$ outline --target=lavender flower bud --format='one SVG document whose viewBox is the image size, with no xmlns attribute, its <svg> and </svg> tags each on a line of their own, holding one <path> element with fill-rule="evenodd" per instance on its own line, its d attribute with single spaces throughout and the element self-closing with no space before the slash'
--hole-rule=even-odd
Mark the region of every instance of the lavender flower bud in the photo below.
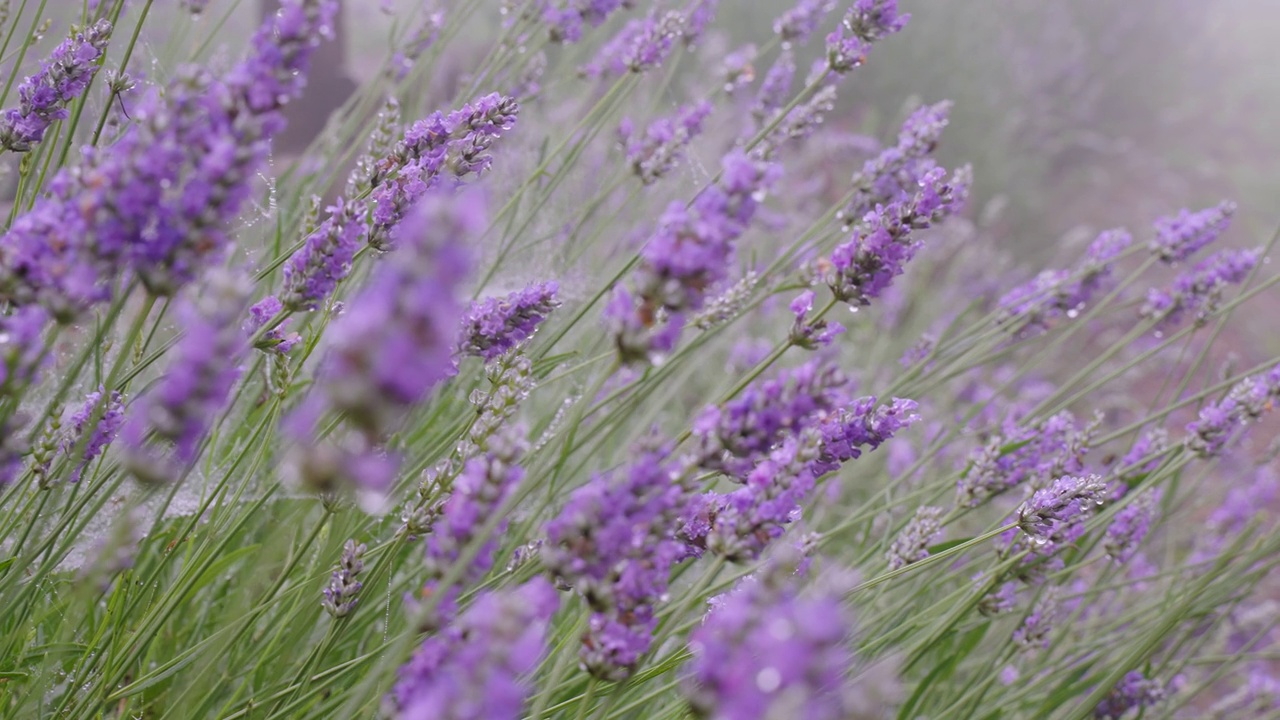
<svg viewBox="0 0 1280 720">
<path fill-rule="evenodd" d="M 1048 647 L 1049 637 L 1060 615 L 1061 605 L 1059 598 L 1059 589 L 1055 587 L 1047 587 L 1043 591 L 1033 610 L 1013 634 L 1013 643 L 1025 652 L 1032 653 Z"/>
<path fill-rule="evenodd" d="M 493 360 L 531 337 L 542 322 L 561 304 L 557 296 L 559 286 L 555 281 L 533 284 L 503 297 L 491 297 L 473 303 L 463 320 L 459 351 L 463 354 Z"/>
<path fill-rule="evenodd" d="M 362 558 L 367 549 L 364 544 L 358 544 L 352 539 L 348 539 L 344 544 L 340 560 L 323 592 L 322 607 L 335 619 L 344 617 L 352 611 L 358 602 L 358 594 L 363 585 L 357 579 L 364 569 Z"/>
<path fill-rule="evenodd" d="M 123 399 L 119 392 L 113 391 L 108 399 L 96 425 L 90 429 L 88 425 L 102 399 L 104 389 L 100 386 L 98 391 L 89 394 L 80 408 L 70 416 L 68 434 L 63 440 L 61 446 L 64 453 L 71 453 L 87 431 L 90 433 L 76 467 L 70 478 L 70 482 L 78 482 L 84 469 L 113 441 L 125 421 Z"/>
<path fill-rule="evenodd" d="M 1150 290 L 1146 302 L 1139 311 L 1142 317 L 1157 322 L 1157 328 L 1166 329 L 1175 325 L 1187 314 L 1191 314 L 1197 326 L 1204 324 L 1217 309 L 1227 288 L 1231 285 L 1243 282 L 1253 270 L 1261 257 L 1262 248 L 1250 250 L 1223 250 L 1203 260 L 1190 271 L 1179 275 L 1175 280 L 1171 291 Z"/>
<path fill-rule="evenodd" d="M 943 529 L 940 522 L 944 512 L 944 508 L 926 506 L 917 509 L 913 518 L 894 540 L 887 554 L 889 570 L 896 570 L 929 557 L 928 547 L 938 541 L 943 535 Z"/>
<path fill-rule="evenodd" d="M 704 120 L 711 112 L 712 106 L 707 100 L 680 109 L 674 118 L 661 118 L 653 122 L 642 137 L 630 139 L 626 144 L 627 162 L 644 185 L 652 184 L 676 167 L 688 146 L 697 135 L 701 133 Z"/>
<path fill-rule="evenodd" d="M 0 147 L 25 153 L 42 140 L 47 129 L 53 122 L 70 116 L 66 107 L 86 90 L 100 66 L 99 59 L 105 50 L 113 29 L 111 23 L 104 19 L 63 41 L 43 64 L 40 73 L 27 77 L 18 87 L 20 107 L 6 110 L 0 120 Z"/>
<path fill-rule="evenodd" d="M 708 330 L 726 323 L 741 314 L 746 304 L 761 279 L 755 271 L 749 271 L 738 281 L 724 290 L 721 294 L 710 299 L 701 311 L 692 318 L 691 324 L 703 330 Z"/>
<path fill-rule="evenodd" d="M 796 69 L 793 53 L 788 50 L 784 50 L 767 72 L 758 91 L 751 108 L 751 113 L 757 123 L 763 123 L 773 117 L 787 102 Z"/>
<path fill-rule="evenodd" d="M 836 5 L 835 0 L 798 0 L 797 4 L 775 20 L 773 30 L 781 39 L 785 48 L 793 43 L 804 44 L 826 16 Z"/>
<path fill-rule="evenodd" d="M 1107 488 L 1098 475 L 1080 477 L 1065 476 L 1055 481 L 1050 487 L 1038 490 L 1018 509 L 1018 526 L 1036 542 L 1046 542 L 1059 525 L 1071 524 L 1079 516 L 1088 512 L 1091 505 L 1102 505 Z"/>
<path fill-rule="evenodd" d="M 1160 490 L 1154 488 L 1144 492 L 1132 502 L 1116 514 L 1106 533 L 1103 547 L 1107 555 L 1116 562 L 1122 564 L 1128 561 L 1137 550 L 1149 531 L 1160 495 Z"/>
<path fill-rule="evenodd" d="M 1183 209 L 1177 215 L 1160 218 L 1154 223 L 1156 234 L 1150 244 L 1152 252 L 1167 263 L 1181 262 L 1212 242 L 1229 227 L 1237 205 L 1224 200 L 1216 206 L 1195 212 Z"/>
</svg>

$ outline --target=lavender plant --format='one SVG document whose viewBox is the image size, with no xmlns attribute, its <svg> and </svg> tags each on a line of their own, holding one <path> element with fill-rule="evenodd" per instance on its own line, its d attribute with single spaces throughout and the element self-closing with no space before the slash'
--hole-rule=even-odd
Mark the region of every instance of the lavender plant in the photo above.
<svg viewBox="0 0 1280 720">
<path fill-rule="evenodd" d="M 1241 309 L 1256 310 L 1276 282 L 1263 247 L 1229 228 L 1235 205 L 1171 212 L 1145 229 L 1104 231 L 1077 257 L 1040 272 L 1011 268 L 970 197 L 976 170 L 944 159 L 951 103 L 936 97 L 854 137 L 832 121 L 857 105 L 839 98 L 885 45 L 912 43 L 912 21 L 895 0 L 800 1 L 742 38 L 723 29 L 730 3 L 575 0 L 481 2 L 397 9 L 381 63 L 302 153 L 275 146 L 340 15 L 338 0 L 281 0 L 237 58 L 211 25 L 237 4 L 189 1 L 171 28 L 158 3 L 106 0 L 57 8 L 75 29 L 42 61 L 33 29 L 49 7 L 15 9 L 4 42 L 16 95 L 0 126 L 15 182 L 0 254 L 0 717 L 358 718 L 1004 718 L 1273 717 L 1280 708 L 1272 602 L 1279 546 L 1272 411 L 1280 396 L 1280 357 L 1248 345 L 1224 361 Z M 180 64 L 141 67 L 140 49 L 171 31 L 208 41 Z M 447 79 L 451 58 L 465 57 L 467 73 Z"/>
</svg>

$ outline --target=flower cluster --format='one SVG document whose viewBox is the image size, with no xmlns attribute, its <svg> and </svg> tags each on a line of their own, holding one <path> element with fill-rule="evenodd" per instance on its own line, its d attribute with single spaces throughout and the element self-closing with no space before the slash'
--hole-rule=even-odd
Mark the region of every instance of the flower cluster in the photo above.
<svg viewBox="0 0 1280 720">
<path fill-rule="evenodd" d="M 889 570 L 896 570 L 929 557 L 928 547 L 936 542 L 942 537 L 943 531 L 941 521 L 944 512 L 943 508 L 930 506 L 919 507 L 912 519 L 893 541 L 887 555 Z"/>
<path fill-rule="evenodd" d="M 1226 289 L 1231 285 L 1243 282 L 1258 264 L 1263 250 L 1259 248 L 1252 250 L 1222 250 L 1198 263 L 1192 270 L 1177 276 L 1170 291 L 1151 289 L 1140 312 L 1143 317 L 1157 322 L 1157 327 L 1163 329 L 1176 325 L 1185 315 L 1191 315 L 1196 325 L 1202 325 L 1217 310 Z"/>
<path fill-rule="evenodd" d="M 1155 235 L 1149 244 L 1152 252 L 1166 263 L 1176 263 L 1184 260 L 1211 243 L 1228 228 L 1236 208 L 1234 203 L 1224 201 L 1216 206 L 1194 212 L 1184 209 L 1174 216 L 1160 218 L 1154 223 Z"/>
<path fill-rule="evenodd" d="M 86 90 L 100 66 L 99 61 L 110 39 L 113 27 L 109 21 L 103 19 L 63 41 L 43 64 L 40 72 L 25 79 L 18 87 L 20 102 L 19 107 L 6 110 L 0 120 L 0 146 L 13 151 L 25 152 L 41 141 L 52 122 L 69 117 L 68 105 Z"/>
<path fill-rule="evenodd" d="M 1078 477 L 1065 476 L 1056 480 L 1051 486 L 1038 490 L 1017 510 L 1017 525 L 1037 542 L 1047 541 L 1062 525 L 1069 525 L 1091 510 L 1091 505 L 1099 505 L 1104 501 L 1106 486 L 1098 475 Z"/>
<path fill-rule="evenodd" d="M 1200 411 L 1198 419 L 1187 425 L 1186 446 L 1196 455 L 1206 458 L 1219 455 L 1236 432 L 1247 423 L 1260 417 L 1280 398 L 1280 365 L 1263 375 L 1246 378 L 1235 385 L 1227 395 L 1219 401 L 1207 405 Z"/>
<path fill-rule="evenodd" d="M 480 357 L 490 362 L 532 336 L 537 328 L 561 302 L 557 297 L 559 286 L 555 281 L 533 284 L 502 297 L 491 297 L 473 303 L 463 318 L 461 338 L 458 344 L 459 350 L 464 355 Z"/>
<path fill-rule="evenodd" d="M 333 618 L 342 618 L 349 614 L 355 607 L 359 599 L 357 596 L 363 585 L 357 578 L 364 571 L 363 556 L 367 549 L 364 544 L 358 544 L 349 538 L 344 544 L 342 554 L 328 584 L 323 590 L 322 606 Z"/>
<path fill-rule="evenodd" d="M 633 172 L 644 185 L 651 185 L 676 167 L 688 146 L 702 131 L 704 122 L 712 110 L 712 105 L 705 100 L 682 108 L 672 117 L 663 117 L 652 122 L 642 136 L 634 136 L 634 129 L 629 120 L 624 120 L 619 129 L 619 136 L 626 150 L 626 159 Z"/>
<path fill-rule="evenodd" d="M 1030 335 L 1045 331 L 1057 320 L 1063 317 L 1075 318 L 1105 285 L 1110 276 L 1114 261 L 1132 242 L 1132 236 L 1122 229 L 1112 229 L 1101 233 L 1090 246 L 1080 267 L 1072 271 L 1062 270 L 1046 270 L 1030 281 L 1011 290 L 999 300 L 1000 316 L 998 321 L 1006 325 L 1015 335 Z"/>
</svg>

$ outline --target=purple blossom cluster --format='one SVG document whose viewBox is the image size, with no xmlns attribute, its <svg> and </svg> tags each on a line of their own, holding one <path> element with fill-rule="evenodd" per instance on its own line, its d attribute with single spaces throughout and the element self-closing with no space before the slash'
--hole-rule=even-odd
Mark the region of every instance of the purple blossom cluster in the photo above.
<svg viewBox="0 0 1280 720">
<path fill-rule="evenodd" d="M 1227 395 L 1219 401 L 1208 404 L 1200 411 L 1198 419 L 1186 425 L 1187 436 L 1185 442 L 1188 449 L 1203 459 L 1220 455 L 1234 435 L 1248 423 L 1261 417 L 1280 397 L 1280 365 L 1262 375 L 1246 378 L 1235 385 Z"/>
<path fill-rule="evenodd" d="M 989 498 L 1025 484 L 1037 489 L 1063 475 L 1083 472 L 1084 461 L 1097 428 L 1097 421 L 1081 425 L 1072 414 L 1064 411 L 1041 421 L 1022 425 L 1012 419 L 1004 423 L 1002 432 L 971 453 L 965 470 L 957 485 L 957 504 L 962 507 L 976 507 Z"/>
<path fill-rule="evenodd" d="M 528 692 L 526 676 L 533 671 L 546 652 L 545 637 L 549 623 L 558 607 L 557 593 L 543 578 L 534 579 L 512 590 L 484 593 L 444 629 L 427 637 L 409 661 L 400 668 L 397 682 L 383 704 L 387 715 L 402 720 L 518 720 Z"/>
<path fill-rule="evenodd" d="M 1103 504 L 1107 487 L 1098 475 L 1077 477 L 1065 476 L 1057 479 L 1049 486 L 1036 491 L 1030 498 L 1019 507 L 1017 514 L 1018 526 L 1036 542 L 1046 542 L 1065 525 L 1073 524 L 1091 511 L 1093 506 Z"/>
<path fill-rule="evenodd" d="M 737 239 L 746 231 L 766 191 L 776 180 L 779 171 L 776 165 L 753 160 L 738 151 L 724 157 L 722 175 L 717 183 L 705 189 L 688 208 L 678 200 L 669 206 L 643 249 L 640 267 L 635 272 L 635 295 L 619 284 L 605 311 L 605 316 L 613 331 L 622 357 L 629 361 L 648 360 L 672 349 L 684 325 L 684 313 L 700 309 L 706 301 L 706 292 L 726 278 Z"/>
<path fill-rule="evenodd" d="M 1147 678 L 1142 672 L 1137 670 L 1127 673 L 1093 711 L 1093 717 L 1097 720 L 1120 720 L 1133 710 L 1144 711 L 1164 701 L 1167 695 L 1166 686 L 1161 682 Z"/>
<path fill-rule="evenodd" d="M 773 28 L 784 44 L 804 44 L 815 31 L 824 19 L 836 6 L 835 0 L 798 0 L 797 4 L 775 20 Z"/>
<path fill-rule="evenodd" d="M 610 41 L 603 45 L 592 61 L 582 67 L 579 72 L 583 77 L 594 79 L 604 79 L 621 76 L 630 73 L 643 73 L 661 64 L 671 52 L 677 40 L 684 36 L 686 19 L 682 13 L 675 11 L 660 12 L 656 7 L 645 18 L 629 20 Z"/>
<path fill-rule="evenodd" d="M 459 352 L 469 356 L 481 357 L 487 362 L 495 359 L 532 336 L 538 327 L 560 303 L 558 296 L 559 286 L 554 280 L 531 285 L 502 297 L 490 297 L 473 303 L 463 318 Z"/>
<path fill-rule="evenodd" d="M 1201 249 L 1210 244 L 1228 228 L 1236 209 L 1235 203 L 1224 201 L 1216 206 L 1193 212 L 1183 209 L 1177 215 L 1160 218 L 1154 223 L 1155 235 L 1150 243 L 1150 248 L 1155 255 L 1167 263 L 1175 263 L 1185 260 Z"/>
<path fill-rule="evenodd" d="M 247 57 L 220 79 L 199 68 L 183 68 L 165 90 L 154 89 L 130 110 L 134 123 L 111 147 L 86 149 L 81 163 L 64 167 L 46 185 L 48 193 L 15 220 L 0 245 L 0 295 L 15 305 L 42 304 L 60 321 L 70 321 L 87 308 L 109 299 L 126 271 L 132 271 L 153 294 L 171 296 L 223 253 L 228 243 L 226 226 L 249 199 L 256 171 L 267 155 L 271 138 L 284 127 L 282 107 L 303 88 L 311 52 L 321 37 L 330 35 L 336 0 L 290 0 L 254 34 Z"/>
<path fill-rule="evenodd" d="M 703 123 L 712 111 L 712 105 L 706 100 L 680 108 L 673 117 L 663 117 L 652 122 L 642 136 L 635 136 L 634 128 L 629 120 L 624 120 L 619 129 L 619 137 L 626 150 L 626 159 L 633 172 L 645 186 L 652 184 L 674 169 L 680 161 L 687 147 L 703 131 Z"/>
<path fill-rule="evenodd" d="M 868 708 L 864 690 L 848 678 L 855 661 L 850 647 L 855 627 L 839 593 L 824 589 L 802 590 L 798 579 L 784 567 L 768 566 L 759 577 L 748 577 L 727 595 L 714 600 L 715 605 L 691 635 L 689 645 L 692 656 L 683 690 L 696 716 L 724 720 L 765 720 L 776 716 L 827 720 L 869 716 L 860 713 L 883 708 Z"/>
<path fill-rule="evenodd" d="M 1144 492 L 1116 514 L 1105 534 L 1104 549 L 1107 555 L 1118 563 L 1124 563 L 1131 559 L 1150 530 L 1161 494 L 1157 487 Z"/>
<path fill-rule="evenodd" d="M 1001 314 L 998 321 L 1009 327 L 1015 335 L 1037 334 L 1047 330 L 1060 318 L 1075 318 L 1104 287 L 1110 277 L 1115 260 L 1132 242 L 1131 234 L 1122 229 L 1113 229 L 1101 233 L 1090 246 L 1080 266 L 1073 270 L 1045 270 L 1032 280 L 1009 291 L 998 301 Z"/>
<path fill-rule="evenodd" d="M 363 556 L 368 548 L 363 544 L 358 544 L 352 539 L 348 539 L 344 544 L 340 560 L 332 574 L 329 582 L 323 590 L 321 603 L 326 612 L 335 619 L 345 617 L 354 609 L 359 600 L 358 595 L 363 586 L 358 578 L 364 571 Z"/>
<path fill-rule="evenodd" d="M 951 103 L 946 101 L 918 108 L 904 121 L 895 143 L 864 162 L 862 167 L 852 178 L 851 199 L 839 213 L 849 227 L 880 206 L 909 201 L 918 190 L 926 174 L 938 167 L 932 156 L 949 121 Z"/>
<path fill-rule="evenodd" d="M 40 307 L 22 307 L 0 317 L 0 397 L 18 394 L 27 384 L 35 382 L 41 369 L 48 361 L 48 351 L 42 335 L 49 322 L 49 315 Z"/>
<path fill-rule="evenodd" d="M 827 66 L 833 72 L 841 74 L 846 73 L 862 64 L 872 44 L 905 28 L 911 15 L 897 12 L 897 0 L 855 0 L 838 28 L 827 37 Z"/>
<path fill-rule="evenodd" d="M 113 28 L 109 21 L 103 19 L 68 38 L 56 47 L 37 74 L 27 77 L 18 87 L 19 107 L 6 110 L 0 120 L 0 147 L 13 151 L 26 152 L 43 139 L 46 131 L 54 122 L 69 117 L 68 105 L 85 92 L 100 66 L 100 60 L 110 39 Z"/>
<path fill-rule="evenodd" d="M 140 482 L 150 485 L 165 483 L 178 478 L 197 458 L 202 443 L 224 405 L 241 371 L 241 363 L 248 350 L 247 340 L 240 330 L 240 321 L 247 307 L 247 283 L 243 277 L 229 273 L 217 273 L 210 276 L 195 296 L 184 300 L 178 310 L 179 322 L 185 333 L 172 351 L 166 374 L 131 406 L 120 436 L 127 447 L 127 468 Z"/>
<path fill-rule="evenodd" d="M 829 267 L 823 274 L 823 279 L 838 299 L 855 306 L 868 304 L 886 290 L 897 276 L 903 274 L 906 263 L 912 259 L 921 246 L 921 241 L 912 233 L 929 227 L 957 210 L 963 203 L 968 191 L 967 173 L 957 173 L 948 181 L 942 168 L 933 168 L 923 177 L 919 188 L 911 200 L 878 207 L 866 215 L 851 239 L 835 248 L 831 255 Z"/>
<path fill-rule="evenodd" d="M 686 554 L 683 546 L 672 534 L 688 493 L 666 447 L 658 446 L 637 450 L 630 465 L 612 474 L 599 476 L 572 493 L 560 514 L 545 526 L 547 540 L 542 549 L 543 564 L 558 583 L 573 589 L 584 598 L 593 612 L 579 654 L 583 666 L 592 674 L 606 680 L 626 679 L 649 648 L 657 624 L 656 607 L 665 598 L 671 569 Z"/>
<path fill-rule="evenodd" d="M 939 540 L 943 536 L 942 520 L 944 512 L 943 507 L 925 506 L 917 509 L 913 517 L 895 538 L 887 553 L 889 570 L 896 570 L 929 557 L 928 548 Z"/>
<path fill-rule="evenodd" d="M 548 27 L 552 41 L 562 43 L 577 43 L 582 37 L 584 26 L 599 27 L 618 9 L 633 7 L 633 0 L 552 0 L 545 4 L 542 14 L 542 19 Z"/>
<path fill-rule="evenodd" d="M 813 310 L 815 296 L 813 290 L 805 290 L 788 306 L 795 319 L 788 337 L 793 345 L 806 349 L 813 350 L 830 345 L 837 337 L 845 332 L 845 327 L 838 322 L 821 318 L 810 319 L 809 315 Z"/>
<path fill-rule="evenodd" d="M 1262 254 L 1262 248 L 1250 250 L 1225 249 L 1205 258 L 1191 270 L 1177 276 L 1170 291 L 1151 289 L 1140 311 L 1142 317 L 1156 322 L 1157 328 L 1166 329 L 1176 325 L 1189 314 L 1196 325 L 1204 324 L 1212 314 L 1216 312 L 1228 287 L 1243 282 L 1257 266 Z"/>
<path fill-rule="evenodd" d="M 100 456 L 117 435 L 125 420 L 123 397 L 118 391 L 114 391 L 103 401 L 104 388 L 100 387 L 97 391 L 91 393 L 86 397 L 81 406 L 69 418 L 68 435 L 63 439 L 62 448 L 65 453 L 71 454 L 84 438 L 83 448 L 77 461 L 77 465 L 70 477 L 70 482 L 77 482 L 85 468 L 95 459 Z M 90 426 L 96 412 L 99 416 L 95 425 Z M 101 412 L 97 412 L 100 404 L 103 406 Z M 85 433 L 90 434 L 84 439 Z"/>
</svg>

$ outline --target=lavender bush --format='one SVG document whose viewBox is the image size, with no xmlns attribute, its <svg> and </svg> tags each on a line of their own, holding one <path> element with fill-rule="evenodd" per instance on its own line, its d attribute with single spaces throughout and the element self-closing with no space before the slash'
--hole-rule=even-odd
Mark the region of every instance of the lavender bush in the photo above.
<svg viewBox="0 0 1280 720">
<path fill-rule="evenodd" d="M 4 27 L 9 69 L 0 139 L 14 179 L 0 262 L 0 715 L 17 718 L 832 718 L 1250 718 L 1280 714 L 1274 569 L 1279 553 L 1273 409 L 1280 400 L 1280 360 L 1250 346 L 1222 361 L 1239 310 L 1255 310 L 1278 279 L 1267 267 L 1274 243 L 1231 231 L 1235 204 L 1169 210 L 1145 227 L 1103 229 L 1075 261 L 1039 271 L 1012 269 L 971 203 L 975 169 L 939 158 L 953 105 L 938 97 L 908 107 L 880 137 L 852 136 L 830 123 L 884 45 L 912 43 L 912 18 L 893 0 L 800 0 L 735 47 L 717 20 L 731 3 L 553 0 L 420 4 L 397 18 L 379 67 L 300 154 L 277 147 L 322 46 L 333 39 L 339 0 L 283 0 L 238 54 L 197 49 L 186 64 L 144 65 L 137 44 L 171 11 L 177 36 L 208 37 L 237 3 L 103 0 L 62 5 L 49 29 L 22 3 Z M 42 61 L 38 35 L 56 28 L 67 37 Z"/>
</svg>

